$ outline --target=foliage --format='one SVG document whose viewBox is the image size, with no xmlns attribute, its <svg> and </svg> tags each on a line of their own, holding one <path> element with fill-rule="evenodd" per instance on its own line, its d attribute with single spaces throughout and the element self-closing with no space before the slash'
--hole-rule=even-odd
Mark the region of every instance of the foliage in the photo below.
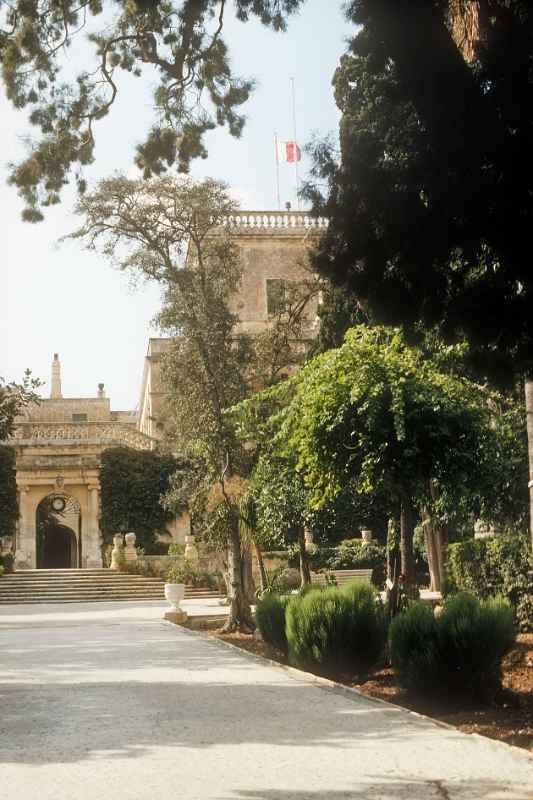
<svg viewBox="0 0 533 800">
<path fill-rule="evenodd" d="M 340 589 L 334 587 L 308 593 L 290 603 L 287 608 L 287 623 L 286 632 L 291 660 L 298 665 L 318 670 L 322 673 L 331 675 L 363 673 L 376 663 L 382 653 L 386 636 L 386 629 L 382 607 L 377 602 L 372 588 L 360 582 L 355 582 Z"/>
<path fill-rule="evenodd" d="M 319 547 L 312 557 L 311 563 L 313 571 L 330 570 L 355 569 L 361 568 L 372 569 L 372 583 L 379 588 L 383 588 L 386 575 L 386 547 L 373 542 L 365 543 L 360 539 L 343 540 L 335 547 Z"/>
<path fill-rule="evenodd" d="M 291 599 L 287 597 L 283 597 L 275 593 L 268 593 L 258 600 L 256 607 L 255 618 L 262 637 L 265 641 L 286 655 L 288 651 L 288 646 L 286 633 L 285 629 L 286 625 L 286 608 Z"/>
<path fill-rule="evenodd" d="M 180 543 L 172 542 L 168 548 L 168 556 L 184 556 L 185 550 L 185 546 Z"/>
<path fill-rule="evenodd" d="M 72 235 L 82 239 L 90 250 L 98 248 L 111 260 L 118 258 L 122 268 L 158 282 L 164 291 L 163 307 L 158 319 L 161 330 L 172 338 L 170 351 L 163 357 L 162 378 L 167 396 L 167 437 L 193 467 L 186 481 L 181 474 L 172 486 L 167 508 L 183 503 L 205 512 L 215 540 L 228 549 L 232 591 L 228 628 L 254 629 L 246 587 L 246 573 L 239 527 L 240 499 L 231 495 L 232 482 L 248 473 L 248 461 L 245 449 L 236 437 L 224 410 L 243 399 L 248 390 L 249 342 L 245 336 L 236 336 L 237 317 L 230 309 L 230 300 L 239 286 L 242 268 L 229 219 L 236 206 L 221 183 L 208 179 L 198 183 L 187 179 L 177 180 L 167 177 L 144 182 L 118 176 L 99 184 L 96 190 L 80 199 L 76 210 L 83 218 L 82 227 Z M 214 498 L 216 488 L 217 503 L 208 502 Z"/>
<path fill-rule="evenodd" d="M 0 557 L 0 567 L 2 571 L 0 574 L 9 574 L 14 572 L 15 570 L 14 566 L 15 562 L 15 558 L 13 553 L 8 553 Z"/>
<path fill-rule="evenodd" d="M 197 565 L 186 560 L 181 564 L 177 564 L 171 567 L 167 573 L 166 578 L 166 583 L 182 583 L 190 587 L 217 589 L 220 586 L 220 577 L 216 574 L 210 573 L 200 569 Z"/>
<path fill-rule="evenodd" d="M 449 545 L 447 551 L 447 570 L 452 587 L 457 590 L 468 591 L 483 600 L 495 595 L 501 595 L 507 598 L 513 607 L 517 624 L 522 631 L 532 630 L 533 620 L 533 556 L 527 534 L 504 533 L 489 539 L 471 539 Z"/>
<path fill-rule="evenodd" d="M 341 490 L 346 479 L 352 478 L 354 490 L 369 496 L 379 488 L 385 488 L 397 497 L 406 491 L 420 504 L 435 506 L 435 512 L 443 514 L 489 490 L 491 458 L 498 445 L 490 424 L 490 415 L 480 388 L 467 380 L 441 372 L 418 349 L 408 346 L 398 329 L 358 327 L 350 330 L 342 347 L 314 359 L 304 370 L 288 416 L 289 445 L 295 449 L 304 478 L 313 486 L 315 503 L 318 507 Z M 438 503 L 429 495 L 428 479 L 436 480 L 441 490 Z"/>
<path fill-rule="evenodd" d="M 533 10 L 530 3 L 501 0 L 468 4 L 469 13 L 479 14 L 477 40 L 457 35 L 457 24 L 467 4 L 451 2 L 418 3 L 359 0 L 348 5 L 347 13 L 358 28 L 332 80 L 340 113 L 340 155 L 324 142 L 315 144 L 315 185 L 308 188 L 316 209 L 331 220 L 315 262 L 319 272 L 353 293 L 372 322 L 402 326 L 417 336 L 421 323 L 426 330 L 437 328 L 448 341 L 466 337 L 472 345 L 471 354 L 481 374 L 513 380 L 517 372 L 533 367 L 532 273 L 526 266 L 533 209 L 530 134 L 533 110 L 528 101 L 533 81 L 530 64 L 533 41 Z M 326 181 L 325 196 L 319 183 Z"/>
<path fill-rule="evenodd" d="M 177 467 L 176 457 L 152 451 L 138 451 L 123 447 L 107 448 L 102 454 L 100 468 L 101 501 L 102 505 L 101 525 L 105 539 L 109 542 L 115 533 L 133 531 L 136 535 L 137 544 L 144 547 L 148 554 L 155 548 L 155 537 L 158 532 L 165 532 L 166 525 L 172 515 L 162 507 L 161 498 L 167 489 L 170 477 Z"/>
<path fill-rule="evenodd" d="M 15 535 L 16 523 L 19 515 L 16 478 L 16 456 L 15 451 L 12 447 L 6 446 L 0 446 L 0 509 L 2 510 L 0 516 L 0 536 L 11 536 Z"/>
<path fill-rule="evenodd" d="M 204 134 L 220 125 L 239 138 L 246 119 L 240 110 L 253 89 L 253 81 L 234 76 L 223 32 L 230 6 L 222 0 L 159 0 L 133 0 L 115 5 L 107 0 L 66 0 L 60 4 L 46 0 L 38 5 L 17 0 L 0 5 L 0 60 L 7 97 L 17 109 L 27 108 L 30 122 L 37 130 L 26 159 L 12 168 L 11 179 L 27 204 L 23 218 L 33 222 L 42 218 L 42 208 L 59 202 L 61 190 L 73 172 L 79 193 L 85 190 L 83 168 L 94 161 L 98 122 L 111 112 L 121 91 L 121 76 L 146 77 L 153 84 L 154 123 L 136 152 L 135 163 L 146 177 L 157 175 L 176 164 L 179 171 L 188 171 L 191 159 L 207 157 Z M 254 16 L 273 31 L 285 30 L 287 18 L 297 11 L 303 0 L 238 0 L 232 5 L 236 19 L 243 22 Z M 74 43 L 81 62 L 79 72 L 73 72 L 71 61 L 64 54 Z M 85 46 L 80 49 L 80 36 L 84 36 Z"/>
<path fill-rule="evenodd" d="M 501 598 L 480 601 L 463 592 L 448 599 L 441 615 L 436 618 L 430 608 L 417 602 L 393 619 L 390 628 L 390 643 L 392 663 L 402 684 L 411 691 L 442 696 L 450 699 L 460 696 L 470 699 L 492 701 L 501 684 L 501 659 L 514 645 L 515 637 L 511 606 Z"/>
<path fill-rule="evenodd" d="M 42 385 L 40 380 L 32 377 L 30 370 L 26 370 L 22 383 L 18 384 L 14 382 L 6 383 L 4 379 L 0 376 L 0 442 L 7 440 L 13 433 L 15 418 L 24 411 L 25 408 L 32 403 L 39 403 L 39 398 L 36 393 L 36 389 Z"/>
</svg>

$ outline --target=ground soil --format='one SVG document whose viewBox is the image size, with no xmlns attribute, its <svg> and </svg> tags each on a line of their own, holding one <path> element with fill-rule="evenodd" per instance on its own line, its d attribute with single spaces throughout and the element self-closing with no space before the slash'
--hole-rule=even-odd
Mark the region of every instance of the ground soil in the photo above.
<svg viewBox="0 0 533 800">
<path fill-rule="evenodd" d="M 327 676 L 358 689 L 364 694 L 397 704 L 450 724 L 467 733 L 476 733 L 523 748 L 533 753 L 533 634 L 519 635 L 516 646 L 503 661 L 503 691 L 497 702 L 487 706 L 473 706 L 444 704 L 410 696 L 400 688 L 390 667 L 376 670 L 361 684 L 331 675 Z M 190 628 L 200 630 L 255 654 L 286 664 L 283 655 L 264 642 L 256 639 L 252 636 L 238 633 L 227 634 L 220 632 L 220 618 L 190 618 L 185 625 Z"/>
</svg>

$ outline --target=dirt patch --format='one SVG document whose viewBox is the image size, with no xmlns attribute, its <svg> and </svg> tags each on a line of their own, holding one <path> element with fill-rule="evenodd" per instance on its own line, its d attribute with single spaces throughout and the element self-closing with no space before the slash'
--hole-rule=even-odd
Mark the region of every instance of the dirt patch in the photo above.
<svg viewBox="0 0 533 800">
<path fill-rule="evenodd" d="M 366 695 L 394 703 L 450 724 L 467 733 L 476 733 L 523 748 L 533 753 L 533 633 L 518 636 L 517 645 L 505 659 L 503 665 L 503 682 L 504 690 L 496 703 L 489 706 L 454 706 L 407 695 L 398 685 L 391 667 L 374 671 L 364 683 L 357 683 L 332 675 L 328 677 L 358 689 Z M 236 633 L 222 634 L 220 618 L 189 619 L 185 625 L 191 629 L 198 630 L 231 643 L 249 652 L 286 664 L 287 660 L 276 650 L 264 642 L 256 640 L 253 636 Z"/>
</svg>

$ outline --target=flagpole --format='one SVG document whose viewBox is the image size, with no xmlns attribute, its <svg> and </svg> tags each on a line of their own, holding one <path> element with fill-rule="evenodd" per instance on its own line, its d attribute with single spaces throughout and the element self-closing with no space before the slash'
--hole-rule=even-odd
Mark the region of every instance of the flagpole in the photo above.
<svg viewBox="0 0 533 800">
<path fill-rule="evenodd" d="M 280 193 L 279 170 L 279 152 L 277 132 L 274 132 L 275 146 L 275 152 L 276 174 L 276 180 L 277 198 L 278 210 L 281 210 Z"/>
<path fill-rule="evenodd" d="M 297 144 L 296 119 L 295 94 L 295 81 L 294 76 L 290 78 L 291 83 L 292 105 L 293 127 L 293 137 L 295 145 L 295 160 L 294 162 L 295 166 L 296 194 L 298 210 L 300 210 L 299 183 L 298 160 L 296 156 L 297 154 Z"/>
</svg>

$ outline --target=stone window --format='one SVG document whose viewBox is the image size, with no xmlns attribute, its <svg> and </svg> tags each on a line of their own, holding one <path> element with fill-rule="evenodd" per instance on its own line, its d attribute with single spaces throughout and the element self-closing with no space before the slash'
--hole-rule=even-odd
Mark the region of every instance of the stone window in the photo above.
<svg viewBox="0 0 533 800">
<path fill-rule="evenodd" d="M 288 284 L 284 279 L 266 279 L 266 286 L 267 314 L 272 315 L 278 313 L 283 309 L 286 299 Z"/>
<path fill-rule="evenodd" d="M 72 416 L 72 421 L 76 423 L 77 422 L 81 423 L 83 422 L 87 422 L 87 414 L 85 413 L 74 413 Z"/>
</svg>

